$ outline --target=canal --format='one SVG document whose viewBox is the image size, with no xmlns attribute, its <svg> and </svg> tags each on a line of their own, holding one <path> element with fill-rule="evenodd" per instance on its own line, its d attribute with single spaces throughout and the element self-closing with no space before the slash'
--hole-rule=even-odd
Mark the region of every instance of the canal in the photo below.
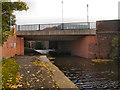
<svg viewBox="0 0 120 90">
<path fill-rule="evenodd" d="M 74 84 L 81 89 L 86 88 L 86 89 L 91 88 L 120 88 L 120 63 L 119 63 L 115 61 L 111 61 L 110 59 L 110 61 L 102 59 L 102 61 L 100 60 L 96 60 L 83 58 L 75 56 L 56 56 L 55 60 L 54 61 L 50 61 L 54 64 L 71 80 Z M 49 50 L 38 50 L 36 51 L 41 53 L 45 52 L 43 53 L 48 53 Z"/>
<path fill-rule="evenodd" d="M 119 73 L 118 68 L 120 68 L 120 63 L 118 66 L 118 63 L 114 61 L 106 61 L 100 62 L 92 61 L 91 59 L 87 59 L 73 56 L 68 56 L 70 57 L 56 57 L 56 60 L 55 58 L 54 63 L 69 79 L 81 89 L 86 88 L 117 88 L 119 87 L 118 82 L 119 84 L 119 79 L 118 75 Z"/>
</svg>

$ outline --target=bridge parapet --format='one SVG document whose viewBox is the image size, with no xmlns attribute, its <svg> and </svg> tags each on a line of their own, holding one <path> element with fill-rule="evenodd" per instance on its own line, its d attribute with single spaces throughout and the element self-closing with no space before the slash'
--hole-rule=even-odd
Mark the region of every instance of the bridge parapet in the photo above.
<svg viewBox="0 0 120 90">
<path fill-rule="evenodd" d="M 31 35 L 35 35 L 33 36 L 38 35 L 42 36 L 45 35 L 50 35 L 48 36 L 53 35 L 69 35 L 67 36 L 74 35 L 72 36 L 79 35 L 96 35 L 96 30 L 95 29 L 91 29 L 89 30 L 55 30 L 43 31 L 45 30 L 41 31 L 18 31 L 17 34 L 18 36 Z"/>
<path fill-rule="evenodd" d="M 83 30 L 96 29 L 96 23 L 94 22 L 76 22 L 72 23 L 61 23 L 47 24 L 40 24 L 26 25 L 18 25 L 17 30 L 20 31 L 31 31 L 35 30 L 33 31 L 38 30 Z"/>
</svg>

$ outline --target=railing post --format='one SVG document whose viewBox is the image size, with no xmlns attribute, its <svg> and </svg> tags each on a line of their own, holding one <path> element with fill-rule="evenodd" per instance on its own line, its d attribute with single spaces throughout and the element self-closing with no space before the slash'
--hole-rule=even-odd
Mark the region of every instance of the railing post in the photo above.
<svg viewBox="0 0 120 90">
<path fill-rule="evenodd" d="M 88 22 L 88 29 L 90 29 L 90 22 Z"/>
<path fill-rule="evenodd" d="M 20 25 L 18 25 L 18 31 L 20 31 Z"/>
<path fill-rule="evenodd" d="M 62 30 L 64 30 L 64 24 L 62 22 Z"/>
<path fill-rule="evenodd" d="M 39 31 L 40 29 L 40 23 L 39 25 Z"/>
</svg>

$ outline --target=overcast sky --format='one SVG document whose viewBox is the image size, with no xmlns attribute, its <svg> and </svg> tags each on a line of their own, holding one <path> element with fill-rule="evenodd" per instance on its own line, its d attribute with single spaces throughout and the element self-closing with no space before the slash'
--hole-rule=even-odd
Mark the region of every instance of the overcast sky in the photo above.
<svg viewBox="0 0 120 90">
<path fill-rule="evenodd" d="M 29 10 L 27 11 L 17 11 L 14 13 L 16 16 L 17 24 L 29 24 L 46 23 L 55 23 L 62 22 L 62 5 L 61 1 L 63 1 L 63 21 L 66 22 L 86 22 L 87 20 L 87 3 L 89 6 L 89 21 L 105 20 L 118 19 L 118 3 L 120 0 L 20 0 L 27 2 L 28 6 L 29 6 Z"/>
</svg>

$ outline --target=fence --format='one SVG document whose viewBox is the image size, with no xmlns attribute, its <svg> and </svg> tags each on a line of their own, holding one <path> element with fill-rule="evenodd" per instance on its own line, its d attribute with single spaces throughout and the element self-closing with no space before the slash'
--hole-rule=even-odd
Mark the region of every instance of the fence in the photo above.
<svg viewBox="0 0 120 90">
<path fill-rule="evenodd" d="M 85 29 L 83 30 L 88 29 L 96 29 L 96 23 L 94 22 L 78 22 L 76 23 L 62 23 L 48 24 L 40 24 L 26 25 L 18 25 L 17 28 L 18 31 L 27 31 L 30 30 L 28 31 L 35 30 L 79 30 L 83 29 L 81 30 Z"/>
</svg>

